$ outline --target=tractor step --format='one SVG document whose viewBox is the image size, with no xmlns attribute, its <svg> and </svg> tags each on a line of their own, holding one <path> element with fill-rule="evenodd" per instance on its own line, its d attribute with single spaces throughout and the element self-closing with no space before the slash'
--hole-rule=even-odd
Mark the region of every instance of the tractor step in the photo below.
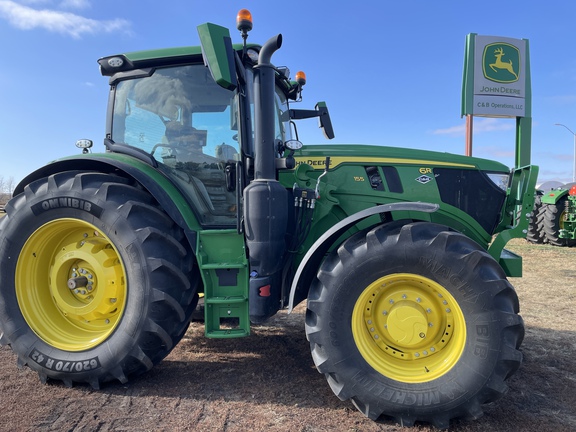
<svg viewBox="0 0 576 432">
<path fill-rule="evenodd" d="M 234 338 L 248 336 L 250 332 L 249 307 L 248 300 L 248 262 L 246 255 L 243 236 L 238 234 L 236 230 L 211 230 L 198 232 L 197 256 L 204 284 L 204 302 L 205 336 L 211 338 Z"/>
</svg>

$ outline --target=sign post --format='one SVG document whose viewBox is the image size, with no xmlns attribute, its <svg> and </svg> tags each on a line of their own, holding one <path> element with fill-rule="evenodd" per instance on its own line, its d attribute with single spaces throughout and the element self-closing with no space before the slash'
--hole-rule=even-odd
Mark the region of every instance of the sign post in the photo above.
<svg viewBox="0 0 576 432">
<path fill-rule="evenodd" d="M 531 84 L 529 62 L 529 43 L 527 39 L 514 39 L 505 37 L 487 36 L 482 36 L 472 33 L 467 35 L 463 82 L 462 107 L 462 116 L 467 116 L 467 123 L 466 154 L 472 156 L 472 126 L 474 117 L 516 118 L 516 168 L 530 164 L 531 138 Z"/>
</svg>

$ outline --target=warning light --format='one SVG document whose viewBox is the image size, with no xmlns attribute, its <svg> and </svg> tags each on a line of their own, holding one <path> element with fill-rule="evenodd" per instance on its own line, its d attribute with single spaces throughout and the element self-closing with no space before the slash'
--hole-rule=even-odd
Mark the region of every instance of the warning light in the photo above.
<svg viewBox="0 0 576 432">
<path fill-rule="evenodd" d="M 302 71 L 298 71 L 296 74 L 296 81 L 300 86 L 304 86 L 306 83 L 306 74 Z"/>
<path fill-rule="evenodd" d="M 253 28 L 253 24 L 251 12 L 246 9 L 241 9 L 237 15 L 236 21 L 238 30 L 245 34 Z"/>
</svg>

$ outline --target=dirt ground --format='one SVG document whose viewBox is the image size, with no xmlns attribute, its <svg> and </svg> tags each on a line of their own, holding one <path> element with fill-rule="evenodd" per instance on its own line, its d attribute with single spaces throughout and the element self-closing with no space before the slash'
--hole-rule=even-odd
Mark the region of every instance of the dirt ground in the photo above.
<svg viewBox="0 0 576 432">
<path fill-rule="evenodd" d="M 304 332 L 304 310 L 301 305 L 295 314 L 280 313 L 265 325 L 252 327 L 252 337 L 232 340 L 204 339 L 202 324 L 193 323 L 185 338 L 163 362 L 145 375 L 126 385 L 112 383 L 97 391 L 85 386 L 67 388 L 60 383 L 41 384 L 36 374 L 27 368 L 17 369 L 15 356 L 8 347 L 0 347 L 0 431 L 186 431 L 431 431 L 428 425 L 405 428 L 390 422 L 375 423 L 365 418 L 348 402 L 342 402 L 332 394 L 324 378 L 314 368 Z M 456 431 L 576 431 L 576 326 L 573 317 L 576 310 L 576 250 L 534 245 L 516 239 L 510 248 L 524 257 L 525 276 L 511 280 L 519 294 L 522 314 L 526 325 L 526 335 L 522 348 L 525 361 L 521 369 L 510 381 L 510 391 L 501 401 L 485 406 L 485 416 L 474 422 L 454 421 L 450 429 Z"/>
</svg>

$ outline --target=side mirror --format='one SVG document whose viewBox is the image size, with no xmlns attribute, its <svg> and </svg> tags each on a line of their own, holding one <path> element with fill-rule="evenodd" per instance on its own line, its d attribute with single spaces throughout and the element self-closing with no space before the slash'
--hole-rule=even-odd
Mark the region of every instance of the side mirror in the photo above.
<svg viewBox="0 0 576 432">
<path fill-rule="evenodd" d="M 319 127 L 322 128 L 324 136 L 328 139 L 332 139 L 335 137 L 329 113 L 328 109 L 325 102 L 318 102 L 314 110 L 289 109 L 290 119 L 295 120 L 317 117 L 319 118 Z"/>
<path fill-rule="evenodd" d="M 335 137 L 328 109 L 325 102 L 318 102 L 315 108 L 319 114 L 319 127 L 322 128 L 324 135 L 327 139 L 332 139 Z"/>
</svg>

